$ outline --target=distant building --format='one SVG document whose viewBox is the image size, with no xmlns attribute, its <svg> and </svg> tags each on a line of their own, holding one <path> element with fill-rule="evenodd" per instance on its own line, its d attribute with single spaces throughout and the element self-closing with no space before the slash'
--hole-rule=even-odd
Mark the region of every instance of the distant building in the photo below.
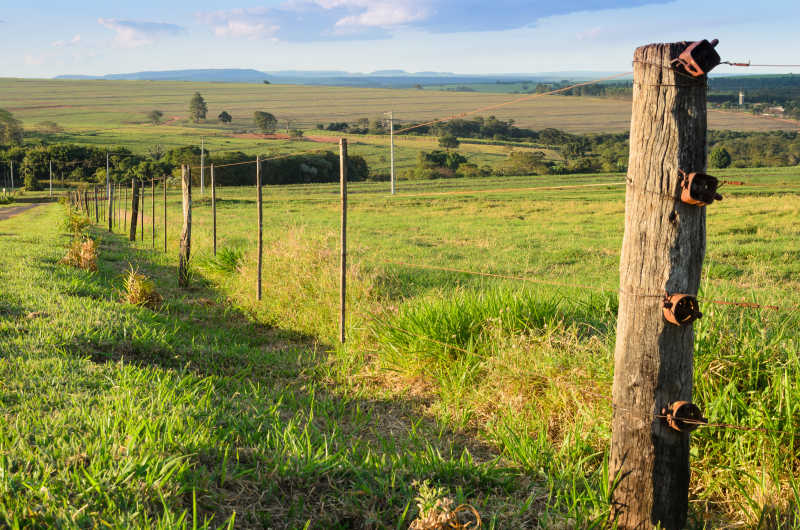
<svg viewBox="0 0 800 530">
<path fill-rule="evenodd" d="M 785 110 L 783 106 L 775 106 L 766 108 L 762 114 L 765 116 L 772 116 L 779 117 L 784 115 Z"/>
<path fill-rule="evenodd" d="M 741 89 L 739 92 L 739 106 L 742 106 L 744 103 L 744 93 Z"/>
</svg>

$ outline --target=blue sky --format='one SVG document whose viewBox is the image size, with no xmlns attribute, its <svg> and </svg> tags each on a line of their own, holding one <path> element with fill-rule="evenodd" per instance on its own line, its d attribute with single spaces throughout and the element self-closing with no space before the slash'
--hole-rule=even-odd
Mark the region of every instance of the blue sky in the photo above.
<svg viewBox="0 0 800 530">
<path fill-rule="evenodd" d="M 366 72 L 383 69 L 469 73 L 499 73 L 579 70 L 628 71 L 634 47 L 651 42 L 720 38 L 719 50 L 724 59 L 771 63 L 800 63 L 800 48 L 797 37 L 800 1 L 779 0 L 755 4 L 738 0 L 687 1 L 635 0 L 488 1 L 484 0 L 294 0 L 212 2 L 208 0 L 141 0 L 134 2 L 32 0 L 29 4 L 0 0 L 0 76 L 49 77 L 61 74 L 99 74 L 189 68 L 253 68 L 263 70 L 339 70 Z"/>
</svg>

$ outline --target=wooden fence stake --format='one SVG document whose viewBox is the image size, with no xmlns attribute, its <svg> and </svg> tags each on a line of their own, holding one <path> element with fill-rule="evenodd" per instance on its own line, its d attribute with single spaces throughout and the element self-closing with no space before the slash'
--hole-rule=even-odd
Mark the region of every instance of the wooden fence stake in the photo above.
<svg viewBox="0 0 800 530">
<path fill-rule="evenodd" d="M 340 138 L 340 180 L 341 202 L 341 225 L 340 258 L 340 319 L 339 326 L 340 342 L 344 345 L 346 338 L 345 328 L 346 304 L 346 285 L 347 255 L 346 246 L 347 240 L 346 236 L 347 204 L 347 140 L 344 138 Z"/>
<path fill-rule="evenodd" d="M 262 300 L 262 277 L 263 255 L 263 222 L 262 199 L 262 182 L 260 156 L 257 156 L 256 163 L 256 176 L 257 196 L 258 244 L 257 284 L 257 300 Z"/>
<path fill-rule="evenodd" d="M 138 215 L 139 205 L 139 184 L 138 179 L 134 177 L 131 180 L 131 215 L 129 235 L 129 240 L 135 242 L 136 240 L 136 235 Z"/>
<path fill-rule="evenodd" d="M 180 244 L 178 274 L 178 283 L 180 287 L 188 287 L 188 268 L 190 256 L 191 242 L 191 167 L 183 165 L 181 170 L 182 182 L 182 193 L 183 223 Z"/>
<path fill-rule="evenodd" d="M 167 253 L 167 178 L 165 175 L 163 183 L 163 220 L 164 252 Z"/>
<path fill-rule="evenodd" d="M 88 190 L 84 190 L 83 193 L 83 204 L 86 214 L 87 217 L 90 217 L 90 210 L 88 194 Z"/>
<path fill-rule="evenodd" d="M 98 189 L 96 185 L 94 188 L 93 202 L 94 200 L 94 206 L 95 224 L 99 224 L 99 218 L 100 220 L 99 213 Z"/>
<path fill-rule="evenodd" d="M 632 118 L 624 235 L 620 267 L 620 287 L 614 374 L 612 436 L 609 472 L 612 482 L 618 481 L 611 498 L 614 519 L 621 529 L 653 528 L 676 529 L 686 527 L 690 471 L 689 462 L 689 435 L 670 428 L 661 417 L 662 409 L 677 401 L 692 401 L 694 332 L 691 324 L 682 327 L 668 323 L 663 316 L 663 292 L 697 295 L 705 249 L 705 208 L 687 205 L 674 198 L 679 188 L 679 170 L 703 172 L 706 164 L 706 77 L 694 78 L 676 73 L 669 65 L 690 43 L 644 45 L 635 51 Z"/>
<path fill-rule="evenodd" d="M 212 162 L 210 165 L 211 193 L 212 211 L 213 244 L 213 255 L 216 256 L 217 250 L 217 228 L 216 205 L 216 193 L 215 172 L 214 165 Z"/>
<path fill-rule="evenodd" d="M 123 217 L 123 233 L 128 230 L 128 213 L 127 209 L 128 199 L 128 194 L 127 187 L 123 187 L 124 194 L 124 198 L 122 203 L 123 211 L 122 213 Z"/>
<path fill-rule="evenodd" d="M 151 247 L 154 251 L 155 247 L 155 177 L 151 181 L 151 228 L 151 240 L 152 238 Z"/>
<path fill-rule="evenodd" d="M 144 235 L 144 217 L 145 195 L 145 182 L 143 178 L 140 184 L 140 209 L 139 213 L 140 233 L 140 241 L 143 241 Z"/>
<path fill-rule="evenodd" d="M 107 187 L 107 215 L 108 231 L 113 233 L 114 209 L 114 186 L 111 182 Z"/>
</svg>

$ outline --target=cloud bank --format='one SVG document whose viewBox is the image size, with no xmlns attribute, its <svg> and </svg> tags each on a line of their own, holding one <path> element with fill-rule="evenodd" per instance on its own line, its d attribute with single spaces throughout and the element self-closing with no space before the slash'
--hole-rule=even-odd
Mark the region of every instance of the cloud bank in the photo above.
<svg viewBox="0 0 800 530">
<path fill-rule="evenodd" d="M 116 35 L 114 41 L 118 46 L 126 48 L 133 48 L 151 44 L 159 37 L 176 35 L 182 32 L 183 28 L 177 25 L 164 23 L 135 21 L 99 18 L 98 23 L 109 29 L 115 31 Z"/>
<path fill-rule="evenodd" d="M 453 33 L 477 31 L 494 31 L 514 29 L 532 25 L 542 18 L 577 12 L 636 7 L 651 4 L 667 3 L 671 0 L 563 0 L 559 2 L 546 2 L 534 0 L 507 0 L 503 2 L 487 2 L 483 0 L 463 0 L 456 2 L 445 0 L 288 0 L 276 7 L 240 8 L 200 13 L 197 18 L 220 37 L 267 38 L 289 41 L 312 41 L 338 39 L 358 39 L 387 38 L 391 32 L 406 28 L 435 33 Z"/>
</svg>

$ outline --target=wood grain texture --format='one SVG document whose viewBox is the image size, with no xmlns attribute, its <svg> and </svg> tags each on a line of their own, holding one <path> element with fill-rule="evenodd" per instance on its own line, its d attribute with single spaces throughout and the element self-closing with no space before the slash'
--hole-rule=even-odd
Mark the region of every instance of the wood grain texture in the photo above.
<svg viewBox="0 0 800 530">
<path fill-rule="evenodd" d="M 674 198 L 679 196 L 679 170 L 704 172 L 706 159 L 706 78 L 691 78 L 677 74 L 667 66 L 689 43 L 643 45 L 635 51 L 634 90 L 624 236 L 620 264 L 620 291 L 613 392 L 614 407 L 610 464 L 611 477 L 620 480 L 612 496 L 613 514 L 621 528 L 651 528 L 658 523 L 668 529 L 685 527 L 688 507 L 689 465 L 689 436 L 669 428 L 658 415 L 662 408 L 677 400 L 691 401 L 692 391 L 694 336 L 692 326 L 680 327 L 667 323 L 662 315 L 663 301 L 660 292 L 697 294 L 705 249 L 705 209 L 683 204 Z"/>
<path fill-rule="evenodd" d="M 191 247 L 192 202 L 191 185 L 191 168 L 187 166 L 182 166 L 181 178 L 182 186 L 182 204 L 183 222 L 181 234 L 179 252 L 178 283 L 180 287 L 187 287 L 189 283 L 188 278 L 188 269 Z"/>
</svg>

